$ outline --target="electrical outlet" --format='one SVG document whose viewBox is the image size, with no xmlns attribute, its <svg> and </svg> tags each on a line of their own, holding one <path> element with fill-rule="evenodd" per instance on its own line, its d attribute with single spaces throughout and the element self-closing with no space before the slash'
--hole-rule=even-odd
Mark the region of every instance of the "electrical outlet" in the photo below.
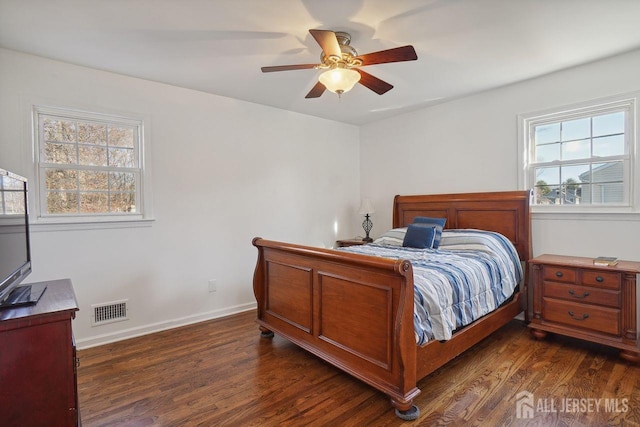
<svg viewBox="0 0 640 427">
<path fill-rule="evenodd" d="M 212 279 L 208 281 L 208 284 L 209 292 L 212 293 L 217 291 L 217 281 L 216 279 Z"/>
</svg>

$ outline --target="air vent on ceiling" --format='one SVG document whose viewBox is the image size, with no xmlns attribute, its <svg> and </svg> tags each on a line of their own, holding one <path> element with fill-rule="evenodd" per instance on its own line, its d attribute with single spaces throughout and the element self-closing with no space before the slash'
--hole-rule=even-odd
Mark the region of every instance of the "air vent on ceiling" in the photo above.
<svg viewBox="0 0 640 427">
<path fill-rule="evenodd" d="M 119 301 L 92 305 L 92 326 L 97 326 L 110 323 L 128 320 L 127 313 L 127 304 L 128 300 L 123 300 Z"/>
</svg>

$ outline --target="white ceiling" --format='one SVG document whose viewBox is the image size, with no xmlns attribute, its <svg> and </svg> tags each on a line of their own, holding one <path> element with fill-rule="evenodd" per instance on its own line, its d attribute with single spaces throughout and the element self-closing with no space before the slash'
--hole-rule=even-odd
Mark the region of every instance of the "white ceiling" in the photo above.
<svg viewBox="0 0 640 427">
<path fill-rule="evenodd" d="M 0 0 L 0 46 L 71 63 L 239 99 L 347 123 L 362 124 L 454 98 L 516 82 L 631 50 L 640 48 L 640 0 L 114 0 Z M 320 72 L 312 69 L 261 74 L 260 66 L 319 63 L 321 49 L 309 33 L 309 28 L 349 32 L 353 36 L 351 44 L 361 54 L 412 44 L 417 52 L 417 61 L 368 66 L 365 71 L 396 86 L 386 94 L 378 95 L 360 84 L 341 98 L 327 91 L 318 99 L 303 98 L 315 83 Z"/>
</svg>

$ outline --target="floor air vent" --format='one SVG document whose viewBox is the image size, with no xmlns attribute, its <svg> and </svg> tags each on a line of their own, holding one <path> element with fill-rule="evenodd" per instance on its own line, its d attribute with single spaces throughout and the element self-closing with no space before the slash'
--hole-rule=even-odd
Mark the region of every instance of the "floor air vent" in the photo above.
<svg viewBox="0 0 640 427">
<path fill-rule="evenodd" d="M 92 326 L 97 326 L 110 323 L 128 320 L 127 313 L 127 300 L 120 301 L 92 305 L 93 312 L 92 319 Z"/>
</svg>

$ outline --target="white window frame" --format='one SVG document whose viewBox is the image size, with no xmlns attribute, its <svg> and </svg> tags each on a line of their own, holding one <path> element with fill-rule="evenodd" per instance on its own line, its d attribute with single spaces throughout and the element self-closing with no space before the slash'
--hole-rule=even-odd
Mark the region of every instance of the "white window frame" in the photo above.
<svg viewBox="0 0 640 427">
<path fill-rule="evenodd" d="M 583 219 L 587 217 L 591 219 L 618 219 L 624 214 L 631 215 L 635 220 L 640 212 L 640 185 L 639 181 L 640 167 L 638 156 L 637 128 L 640 117 L 638 109 L 638 101 L 640 97 L 640 91 L 607 98 L 594 100 L 546 110 L 518 115 L 518 174 L 519 188 L 525 190 L 533 189 L 535 185 L 535 178 L 533 174 L 535 142 L 532 136 L 533 129 L 537 125 L 548 123 L 552 123 L 624 110 L 626 111 L 625 135 L 626 153 L 618 158 L 624 161 L 624 183 L 625 199 L 623 204 L 617 205 L 583 204 L 543 205 L 531 205 L 531 212 L 535 214 L 541 214 L 560 219 Z"/>
<path fill-rule="evenodd" d="M 30 190 L 35 196 L 35 213 L 34 224 L 39 225 L 54 224 L 69 225 L 72 230 L 81 225 L 85 226 L 79 228 L 103 228 L 112 225 L 117 227 L 126 226 L 137 226 L 144 222 L 153 220 L 151 215 L 149 179 L 145 162 L 146 158 L 144 117 L 131 114 L 115 114 L 39 105 L 32 105 L 32 120 L 34 145 L 35 185 L 30 185 Z M 45 168 L 57 165 L 44 162 L 44 154 L 45 144 L 42 140 L 42 131 L 40 127 L 40 116 L 52 116 L 57 118 L 115 125 L 122 125 L 136 128 L 134 153 L 138 161 L 137 167 L 132 169 L 136 171 L 138 178 L 136 182 L 136 213 L 117 213 L 117 212 L 94 214 L 73 213 L 67 214 L 50 214 L 46 212 L 46 197 Z M 81 166 L 76 170 L 91 169 L 91 167 Z"/>
</svg>

